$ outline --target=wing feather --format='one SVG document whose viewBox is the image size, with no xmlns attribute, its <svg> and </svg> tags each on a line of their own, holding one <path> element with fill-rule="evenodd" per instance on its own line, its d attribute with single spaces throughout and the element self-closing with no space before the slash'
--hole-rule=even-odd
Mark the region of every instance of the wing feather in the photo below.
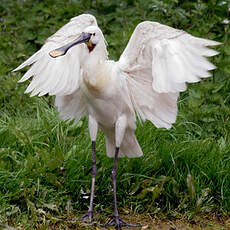
<svg viewBox="0 0 230 230">
<path fill-rule="evenodd" d="M 80 88 L 73 93 L 74 94 L 63 96 L 56 96 L 55 100 L 55 104 L 57 107 L 59 112 L 62 119 L 67 120 L 72 120 L 74 119 L 76 124 L 79 121 L 82 116 L 87 115 L 87 109 L 86 104 L 84 100 L 84 96 L 82 90 L 80 90 Z"/>
<path fill-rule="evenodd" d="M 31 67 L 19 81 L 19 82 L 23 82 L 34 76 L 30 84 L 25 92 L 30 93 L 31 91 L 31 96 L 37 95 L 42 96 L 46 94 L 62 96 L 71 94 L 77 90 L 79 86 L 80 64 L 80 52 L 81 46 L 77 46 L 70 49 L 66 55 L 59 58 L 52 58 L 49 56 L 49 52 L 71 41 L 77 37 L 86 27 L 92 25 L 97 26 L 96 20 L 94 16 L 87 14 L 83 14 L 78 16 L 71 19 L 70 22 L 65 25 L 61 28 L 54 34 L 46 40 L 46 43 L 42 47 L 42 48 L 14 70 L 15 71 L 19 70 L 29 65 Z"/>
<path fill-rule="evenodd" d="M 139 117 L 144 120 L 148 118 L 155 126 L 160 127 L 170 128 L 171 124 L 175 122 L 177 113 L 177 100 L 179 92 L 186 91 L 186 82 L 198 82 L 201 78 L 205 78 L 211 76 L 210 71 L 216 68 L 206 57 L 210 57 L 218 54 L 218 52 L 207 47 L 221 44 L 215 41 L 195 37 L 181 30 L 179 30 L 154 22 L 145 21 L 139 24 L 136 28 L 118 62 L 118 66 L 120 67 L 122 76 L 126 76 L 127 82 L 131 96 L 133 105 Z"/>
</svg>

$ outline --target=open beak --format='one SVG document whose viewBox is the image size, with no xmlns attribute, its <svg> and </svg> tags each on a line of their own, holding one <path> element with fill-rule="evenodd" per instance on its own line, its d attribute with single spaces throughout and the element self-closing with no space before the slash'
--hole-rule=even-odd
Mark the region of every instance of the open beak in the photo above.
<svg viewBox="0 0 230 230">
<path fill-rule="evenodd" d="M 50 53 L 49 51 L 49 55 L 53 58 L 54 58 L 65 55 L 70 48 L 78 44 L 86 42 L 89 42 L 90 39 L 92 34 L 90 33 L 88 33 L 82 32 L 80 36 L 78 38 L 71 42 L 57 49 L 53 50 Z"/>
</svg>

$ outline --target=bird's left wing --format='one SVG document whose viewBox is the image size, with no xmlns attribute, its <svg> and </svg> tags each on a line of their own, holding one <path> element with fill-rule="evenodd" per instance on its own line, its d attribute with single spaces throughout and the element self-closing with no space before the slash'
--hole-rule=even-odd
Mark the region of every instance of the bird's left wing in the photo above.
<svg viewBox="0 0 230 230">
<path fill-rule="evenodd" d="M 41 96 L 46 94 L 62 96 L 71 94 L 78 89 L 79 85 L 80 63 L 80 51 L 81 47 L 79 46 L 72 47 L 65 56 L 54 58 L 50 57 L 49 52 L 66 44 L 72 41 L 79 36 L 82 31 L 88 26 L 92 25 L 97 26 L 96 20 L 94 16 L 87 14 L 83 14 L 78 16 L 71 19 L 70 22 L 65 25 L 57 31 L 57 32 L 47 39 L 45 43 L 39 51 L 38 51 L 13 71 L 16 71 L 25 67 L 26 66 L 31 65 L 30 68 L 22 78 L 21 78 L 19 82 L 22 82 L 27 80 L 33 76 L 33 79 L 26 90 L 26 94 L 31 92 L 31 96 L 37 95 Z"/>
<path fill-rule="evenodd" d="M 219 53 L 207 47 L 208 46 L 218 45 L 221 43 L 205 39 L 195 37 L 183 31 L 172 28 L 155 22 L 145 21 L 138 25 L 132 35 L 127 46 L 119 59 L 118 64 L 122 72 L 123 76 L 126 76 L 127 82 L 133 105 L 137 113 L 143 120 L 148 119 L 158 127 L 170 128 L 172 123 L 176 121 L 177 107 L 177 99 L 180 91 L 186 91 L 186 82 L 196 82 L 203 78 L 211 76 L 210 71 L 216 67 L 205 58 Z"/>
</svg>

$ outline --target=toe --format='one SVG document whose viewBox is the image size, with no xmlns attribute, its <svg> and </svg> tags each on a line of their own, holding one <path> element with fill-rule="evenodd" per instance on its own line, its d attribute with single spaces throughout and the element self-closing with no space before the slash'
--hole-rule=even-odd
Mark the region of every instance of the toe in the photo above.
<svg viewBox="0 0 230 230">
<path fill-rule="evenodd" d="M 82 221 L 86 221 L 88 223 L 92 223 L 93 219 L 93 213 L 92 212 L 88 212 L 88 213 L 82 216 L 81 219 Z"/>
</svg>

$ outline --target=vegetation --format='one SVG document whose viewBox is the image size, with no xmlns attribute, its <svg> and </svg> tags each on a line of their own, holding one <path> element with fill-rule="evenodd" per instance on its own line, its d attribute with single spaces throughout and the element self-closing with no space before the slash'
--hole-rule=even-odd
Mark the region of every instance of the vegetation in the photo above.
<svg viewBox="0 0 230 230">
<path fill-rule="evenodd" d="M 227 217 L 230 213 L 230 78 L 230 48 L 229 31 L 230 5 L 228 1 L 212 0 L 207 1 L 151 0 L 119 0 L 115 1 L 99 0 L 49 0 L 45 1 L 21 0 L 0 0 L 0 157 L 0 222 L 22 229 L 47 229 L 53 226 L 68 229 L 77 227 L 73 218 L 88 209 L 91 175 L 91 149 L 86 117 L 76 125 L 72 122 L 62 122 L 54 106 L 52 97 L 31 98 L 23 93 L 27 84 L 17 84 L 23 73 L 12 73 L 11 71 L 41 47 L 45 40 L 72 17 L 82 13 L 90 13 L 96 16 L 100 27 L 105 34 L 111 59 L 118 59 L 124 48 L 136 25 L 143 20 L 152 20 L 185 30 L 194 35 L 222 42 L 224 44 L 217 48 L 221 54 L 211 59 L 218 68 L 213 73 L 213 77 L 189 86 L 188 91 L 180 95 L 178 120 L 171 130 L 157 129 L 149 122 L 138 124 L 137 136 L 144 153 L 144 157 L 137 159 L 120 159 L 118 175 L 118 196 L 120 212 L 126 215 L 130 213 L 156 215 L 160 217 L 193 219 L 197 216 L 210 217 Z M 103 135 L 100 131 L 97 142 L 98 179 L 95 202 L 97 212 L 110 216 L 112 208 L 112 189 L 110 175 L 113 161 L 105 156 L 105 145 Z M 59 223 L 65 223 L 64 227 Z"/>
</svg>

